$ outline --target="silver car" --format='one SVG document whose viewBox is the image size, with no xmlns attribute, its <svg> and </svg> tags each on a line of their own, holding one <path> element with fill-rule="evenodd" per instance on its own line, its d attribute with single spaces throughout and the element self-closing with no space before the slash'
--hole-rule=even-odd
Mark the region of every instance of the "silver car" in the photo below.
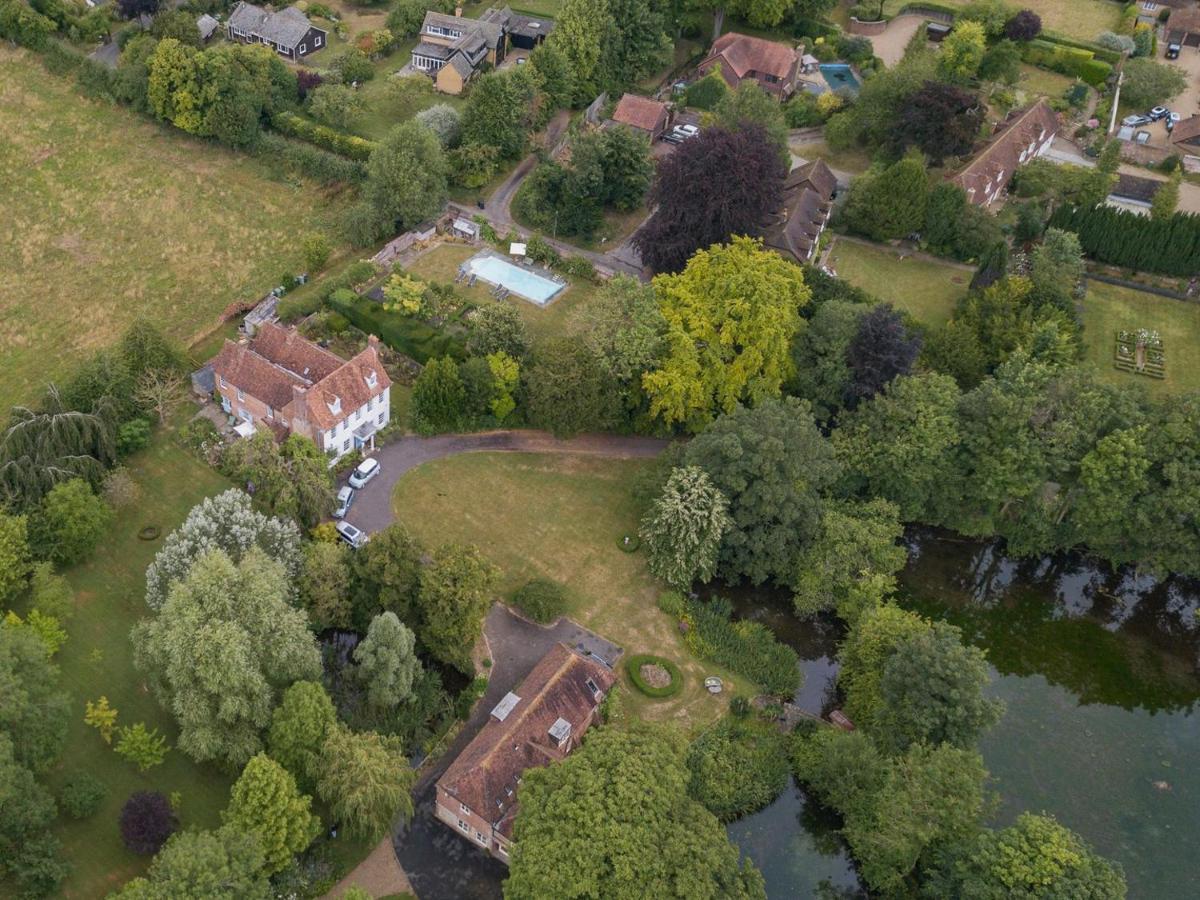
<svg viewBox="0 0 1200 900">
<path fill-rule="evenodd" d="M 358 549 L 364 545 L 369 541 L 369 535 L 365 532 L 351 524 L 343 520 L 338 522 L 335 527 L 339 537 L 354 549 Z"/>
<path fill-rule="evenodd" d="M 381 468 L 378 460 L 369 457 L 359 464 L 350 476 L 348 480 L 349 485 L 353 488 L 362 488 L 372 479 L 378 474 Z"/>
<path fill-rule="evenodd" d="M 354 489 L 348 486 L 344 486 L 337 492 L 336 499 L 336 504 L 333 514 L 334 518 L 341 519 L 347 514 L 354 500 L 355 494 Z"/>
</svg>

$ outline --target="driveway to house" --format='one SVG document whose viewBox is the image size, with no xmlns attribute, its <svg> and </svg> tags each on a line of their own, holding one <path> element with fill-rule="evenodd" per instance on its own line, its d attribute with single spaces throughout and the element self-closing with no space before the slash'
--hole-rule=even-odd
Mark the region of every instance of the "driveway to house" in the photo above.
<svg viewBox="0 0 1200 900">
<path fill-rule="evenodd" d="M 615 662 L 622 650 L 565 617 L 552 626 L 544 627 L 522 619 L 501 604 L 493 605 L 483 625 L 491 665 L 487 690 L 452 744 L 434 763 L 422 770 L 414 789 L 416 810 L 411 822 L 398 828 L 393 836 L 393 849 L 413 891 L 423 900 L 451 900 L 500 897 L 500 883 L 507 873 L 506 867 L 435 819 L 436 781 L 486 723 L 494 706 L 526 677 L 539 660 L 558 642 L 592 653 L 609 662 Z"/>
<path fill-rule="evenodd" d="M 514 224 L 511 214 L 511 202 L 520 185 L 538 163 L 537 154 L 530 153 L 497 188 L 485 202 L 485 210 L 494 223 L 501 225 L 510 225 Z M 542 143 L 549 153 L 554 153 L 570 122 L 570 114 L 568 110 L 561 110 L 548 122 Z"/>
<path fill-rule="evenodd" d="M 885 65 L 890 68 L 896 65 L 903 57 L 905 49 L 915 33 L 929 21 L 927 17 L 919 15 L 903 15 L 890 20 L 884 32 L 878 35 L 870 37 L 874 50 L 874 54 L 884 61 Z"/>
<path fill-rule="evenodd" d="M 1061 137 L 1055 137 L 1049 150 L 1045 155 L 1052 161 L 1086 167 L 1095 167 L 1096 161 L 1084 155 L 1073 142 Z M 1183 213 L 1200 213 L 1200 187 L 1184 180 L 1179 187 L 1179 199 L 1176 211 Z M 1162 174 L 1128 163 L 1120 163 L 1118 172 L 1161 182 L 1167 180 Z M 1200 59 L 1200 50 L 1195 53 Z"/>
<path fill-rule="evenodd" d="M 548 432 L 519 430 L 443 435 L 432 437 L 406 436 L 370 454 L 381 463 L 381 472 L 359 491 L 346 519 L 361 530 L 372 533 L 387 527 L 394 519 L 390 498 L 396 483 L 407 472 L 423 463 L 467 452 L 508 452 L 563 453 L 618 458 L 653 458 L 667 446 L 667 441 L 648 437 L 599 434 L 582 435 L 569 439 L 558 439 Z"/>
</svg>

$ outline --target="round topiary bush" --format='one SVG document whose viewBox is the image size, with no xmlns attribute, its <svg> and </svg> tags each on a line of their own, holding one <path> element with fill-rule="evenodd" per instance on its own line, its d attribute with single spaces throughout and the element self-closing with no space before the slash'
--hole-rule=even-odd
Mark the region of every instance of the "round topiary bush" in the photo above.
<svg viewBox="0 0 1200 900">
<path fill-rule="evenodd" d="M 620 549 L 625 552 L 630 553 L 636 552 L 640 546 L 640 538 L 635 534 L 627 534 L 620 537 L 617 543 Z"/>
<path fill-rule="evenodd" d="M 178 821 L 167 797 L 157 792 L 136 792 L 130 796 L 121 811 L 119 821 L 121 836 L 126 847 L 132 852 L 144 855 L 154 855 L 177 829 Z"/>
<path fill-rule="evenodd" d="M 566 611 L 567 595 L 565 588 L 559 583 L 545 579 L 534 579 L 516 591 L 512 597 L 512 602 L 531 618 L 540 623 L 547 624 L 556 620 Z"/>
<path fill-rule="evenodd" d="M 107 786 L 93 775 L 85 772 L 77 772 L 68 777 L 60 793 L 59 802 L 68 815 L 75 819 L 84 819 L 94 815 L 107 796 Z"/>
<path fill-rule="evenodd" d="M 664 698 L 672 696 L 681 690 L 683 683 L 682 673 L 674 663 L 663 658 L 650 655 L 638 655 L 629 657 L 625 664 L 627 674 L 637 689 L 647 696 L 655 698 Z"/>
</svg>

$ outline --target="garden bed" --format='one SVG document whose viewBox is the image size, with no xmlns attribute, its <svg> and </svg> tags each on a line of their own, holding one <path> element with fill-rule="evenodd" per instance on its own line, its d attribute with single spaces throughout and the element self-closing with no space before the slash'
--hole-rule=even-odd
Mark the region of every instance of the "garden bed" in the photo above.
<svg viewBox="0 0 1200 900">
<path fill-rule="evenodd" d="M 625 664 L 626 671 L 631 681 L 640 692 L 652 698 L 663 698 L 672 696 L 681 690 L 683 678 L 679 668 L 672 662 L 660 657 L 648 655 L 636 655 L 628 658 Z"/>
</svg>

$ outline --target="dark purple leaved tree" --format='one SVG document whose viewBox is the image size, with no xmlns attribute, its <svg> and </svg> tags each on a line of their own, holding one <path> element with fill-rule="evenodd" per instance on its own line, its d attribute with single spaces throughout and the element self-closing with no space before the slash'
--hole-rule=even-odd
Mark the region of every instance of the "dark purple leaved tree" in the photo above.
<svg viewBox="0 0 1200 900">
<path fill-rule="evenodd" d="M 1041 32 L 1042 24 L 1040 17 L 1033 11 L 1025 9 L 1018 12 L 1005 23 L 1004 33 L 1006 37 L 1015 41 L 1028 41 L 1033 39 Z"/>
<path fill-rule="evenodd" d="M 130 796 L 121 811 L 119 821 L 121 836 L 126 847 L 132 852 L 144 855 L 154 855 L 178 828 L 178 821 L 167 797 L 157 792 L 136 792 Z"/>
<path fill-rule="evenodd" d="M 732 235 L 758 235 L 769 215 L 780 207 L 785 169 L 778 150 L 760 126 L 752 125 L 731 132 L 715 126 L 684 142 L 659 164 L 658 175 L 647 202 L 656 211 L 634 238 L 634 245 L 647 265 L 656 272 L 678 272 L 697 250 L 728 241 Z"/>
<path fill-rule="evenodd" d="M 307 97 L 308 93 L 323 83 L 323 79 L 320 73 L 311 69 L 301 68 L 297 70 L 297 82 L 298 98 L 302 101 Z"/>
<path fill-rule="evenodd" d="M 928 80 L 901 109 L 895 132 L 901 150 L 914 145 L 929 157 L 933 165 L 940 165 L 947 156 L 963 156 L 970 151 L 979 133 L 984 113 L 984 107 L 975 94 L 963 88 L 945 82 Z"/>
<path fill-rule="evenodd" d="M 152 16 L 159 11 L 161 0 L 117 0 L 117 6 L 122 17 L 126 19 L 133 19 L 143 14 Z"/>
<path fill-rule="evenodd" d="M 881 303 L 872 308 L 861 320 L 858 330 L 848 346 L 846 358 L 852 375 L 847 387 L 847 405 L 851 407 L 874 396 L 896 377 L 910 372 L 921 349 L 922 341 L 920 334 L 910 333 L 900 313 L 887 303 Z"/>
</svg>

